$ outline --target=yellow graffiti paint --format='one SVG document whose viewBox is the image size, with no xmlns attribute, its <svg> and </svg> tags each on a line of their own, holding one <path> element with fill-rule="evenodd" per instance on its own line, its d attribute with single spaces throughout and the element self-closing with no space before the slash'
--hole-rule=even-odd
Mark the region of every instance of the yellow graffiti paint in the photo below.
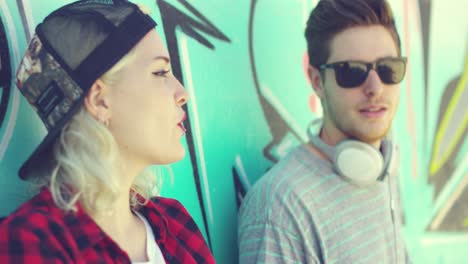
<svg viewBox="0 0 468 264">
<path fill-rule="evenodd" d="M 443 135 L 445 134 L 447 129 L 449 120 L 451 119 L 454 114 L 458 114 L 454 110 L 457 103 L 461 103 L 461 96 L 467 84 L 468 74 L 468 54 L 465 59 L 465 64 L 463 72 L 460 80 L 457 86 L 454 94 L 450 101 L 441 123 L 440 128 L 437 132 L 435 139 L 434 146 L 433 154 L 434 160 L 431 162 L 429 171 L 431 176 L 437 173 L 441 168 L 445 164 L 457 145 L 461 138 L 463 133 L 468 125 L 468 116 L 465 112 L 462 122 L 452 138 L 448 148 L 440 155 L 436 155 L 439 153 L 439 149 L 441 145 Z"/>
</svg>

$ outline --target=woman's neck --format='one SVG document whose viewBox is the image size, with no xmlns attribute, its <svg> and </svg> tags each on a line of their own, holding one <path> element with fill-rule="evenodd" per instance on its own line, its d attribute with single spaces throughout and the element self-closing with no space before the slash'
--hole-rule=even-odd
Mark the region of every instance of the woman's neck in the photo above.
<svg viewBox="0 0 468 264">
<path fill-rule="evenodd" d="M 139 217 L 132 213 L 131 207 L 129 202 L 130 190 L 120 195 L 113 205 L 112 209 L 106 212 L 102 212 L 91 215 L 93 219 L 102 230 L 126 252 L 132 261 L 147 261 L 146 242 L 146 230 L 144 224 Z"/>
</svg>

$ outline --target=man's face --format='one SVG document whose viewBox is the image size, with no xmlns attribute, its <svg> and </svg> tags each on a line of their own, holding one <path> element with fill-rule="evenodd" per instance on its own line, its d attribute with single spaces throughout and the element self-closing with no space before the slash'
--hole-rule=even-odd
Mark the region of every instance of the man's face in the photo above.
<svg viewBox="0 0 468 264">
<path fill-rule="evenodd" d="M 351 88 L 343 88 L 338 85 L 335 78 L 335 73 L 333 69 L 324 69 L 323 74 L 322 88 L 320 94 L 324 110 L 324 124 L 322 137 L 329 143 L 335 144 L 346 138 L 354 138 L 375 145 L 380 144 L 380 140 L 385 136 L 390 127 L 399 103 L 399 85 L 389 85 L 382 82 L 374 69 L 370 71 L 365 81 L 359 86 Z M 382 26 L 363 26 L 346 29 L 335 36 L 330 43 L 330 56 L 327 63 L 352 60 L 368 62 L 373 62 L 381 58 L 398 56 L 397 47 L 390 33 Z"/>
</svg>

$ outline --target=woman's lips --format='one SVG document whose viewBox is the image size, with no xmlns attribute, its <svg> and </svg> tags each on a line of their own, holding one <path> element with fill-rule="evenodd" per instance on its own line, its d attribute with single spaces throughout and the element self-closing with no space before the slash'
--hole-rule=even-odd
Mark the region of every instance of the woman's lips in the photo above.
<svg viewBox="0 0 468 264">
<path fill-rule="evenodd" d="M 178 125 L 184 133 L 186 132 L 186 128 L 184 126 L 182 122 L 181 121 Z"/>
<path fill-rule="evenodd" d="M 179 121 L 178 125 L 182 130 L 185 134 L 186 131 L 186 128 L 185 128 L 183 123 L 186 119 L 186 114 L 184 113 L 182 118 L 180 122 Z"/>
</svg>

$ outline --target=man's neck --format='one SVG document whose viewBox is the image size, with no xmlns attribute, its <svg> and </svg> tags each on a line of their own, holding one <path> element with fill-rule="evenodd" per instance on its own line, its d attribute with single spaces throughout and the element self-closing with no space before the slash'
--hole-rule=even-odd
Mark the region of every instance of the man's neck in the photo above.
<svg viewBox="0 0 468 264">
<path fill-rule="evenodd" d="M 325 144 L 329 145 L 330 146 L 334 146 L 341 142 L 342 141 L 347 139 L 351 139 L 359 141 L 373 146 L 377 149 L 379 149 L 381 145 L 382 139 L 379 139 L 371 142 L 367 142 L 357 139 L 353 138 L 348 135 L 344 133 L 334 126 L 333 126 L 326 122 L 325 121 L 319 133 L 319 136 Z"/>
</svg>

